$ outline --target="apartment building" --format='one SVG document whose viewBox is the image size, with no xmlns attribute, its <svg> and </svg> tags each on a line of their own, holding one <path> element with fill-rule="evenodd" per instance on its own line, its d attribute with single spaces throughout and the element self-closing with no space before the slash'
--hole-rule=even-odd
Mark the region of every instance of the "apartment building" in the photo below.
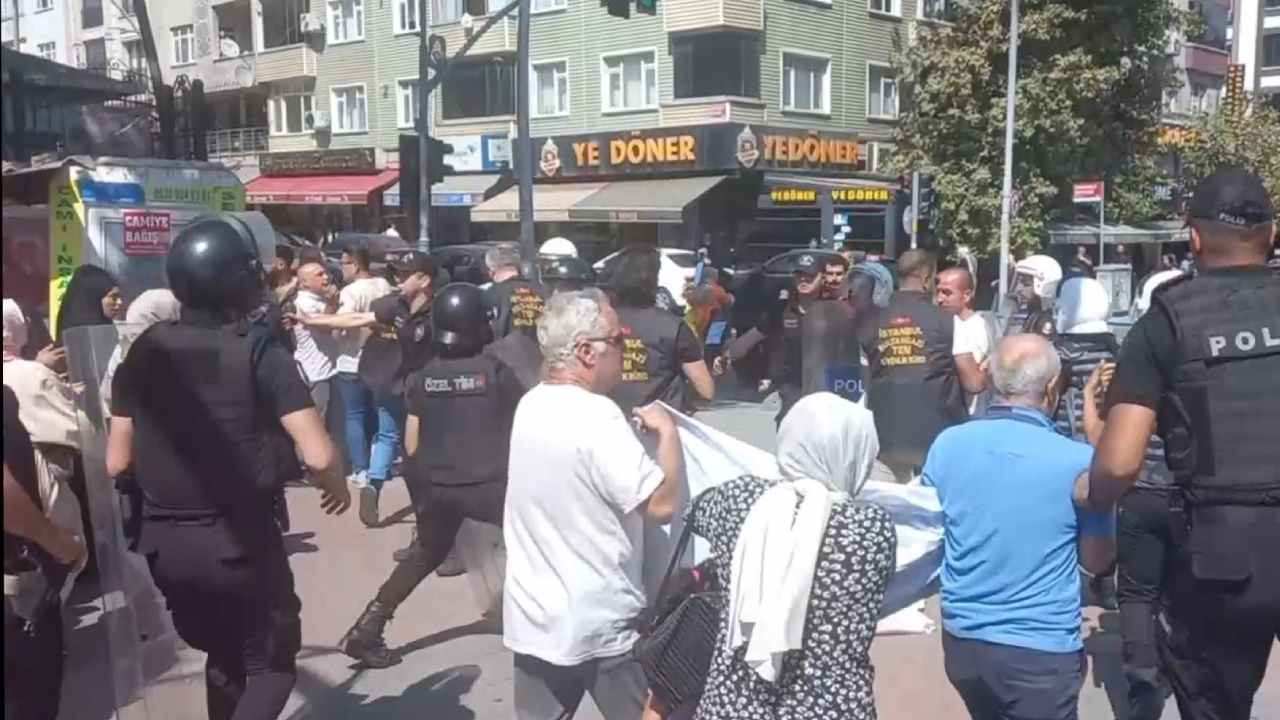
<svg viewBox="0 0 1280 720">
<path fill-rule="evenodd" d="M 1164 120 L 1171 125 L 1185 125 L 1200 115 L 1215 112 L 1223 100 L 1224 84 L 1230 59 L 1231 0 L 1177 0 L 1182 10 L 1195 10 L 1200 15 L 1200 29 L 1191 37 L 1173 37 L 1173 60 L 1180 83 L 1177 88 L 1166 93 Z"/>
<path fill-rule="evenodd" d="M 68 0 L 5 0 L 0 6 L 0 41 L 5 47 L 67 65 L 73 64 L 72 47 L 74 36 L 70 21 Z"/>
<path fill-rule="evenodd" d="M 1265 102 L 1280 108 L 1280 0 L 1235 0 L 1231 48 L 1232 62 L 1244 66 L 1244 82 L 1246 91 L 1257 96 L 1257 101 Z"/>
</svg>

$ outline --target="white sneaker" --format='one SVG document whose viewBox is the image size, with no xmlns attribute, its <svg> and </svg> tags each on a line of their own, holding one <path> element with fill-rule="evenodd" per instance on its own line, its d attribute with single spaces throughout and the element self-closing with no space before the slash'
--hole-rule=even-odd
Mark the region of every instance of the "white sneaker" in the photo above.
<svg viewBox="0 0 1280 720">
<path fill-rule="evenodd" d="M 348 484 L 357 489 L 361 489 L 369 486 L 369 481 L 367 471 L 359 471 L 348 476 L 347 479 Z"/>
</svg>

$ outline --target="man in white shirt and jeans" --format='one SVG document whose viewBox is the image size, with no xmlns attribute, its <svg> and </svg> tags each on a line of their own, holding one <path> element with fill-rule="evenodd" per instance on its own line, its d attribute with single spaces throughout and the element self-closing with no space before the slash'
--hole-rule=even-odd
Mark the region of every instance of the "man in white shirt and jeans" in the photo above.
<svg viewBox="0 0 1280 720">
<path fill-rule="evenodd" d="M 504 604 L 504 642 L 515 653 L 514 701 L 517 720 L 552 720 L 572 717 L 585 693 L 589 692 L 607 720 L 639 720 L 648 694 L 644 673 L 629 654 L 638 636 L 630 623 L 647 606 L 642 574 L 644 522 L 667 523 L 677 507 L 684 468 L 680 440 L 670 413 L 655 404 L 632 411 L 635 425 L 656 436 L 656 463 L 646 452 L 632 423 L 606 394 L 620 382 L 623 340 L 616 313 L 601 292 L 589 290 L 559 294 L 550 300 L 538 325 L 538 340 L 548 367 L 544 382 L 527 392 L 517 408 L 512 432 L 504 526 L 507 561 Z"/>
<path fill-rule="evenodd" d="M 956 267 L 943 270 L 938 275 L 935 291 L 935 301 L 939 308 L 955 317 L 954 344 L 953 355 L 972 354 L 974 362 L 981 366 L 990 354 L 992 341 L 986 320 L 973 309 L 974 291 L 974 280 L 966 268 Z M 968 407 L 970 416 L 978 415 L 986 409 L 988 392 L 984 390 L 977 393 L 967 392 L 970 399 Z"/>
<path fill-rule="evenodd" d="M 339 351 L 338 344 L 330 331 L 321 329 L 314 330 L 300 323 L 295 323 L 293 329 L 295 344 L 294 355 L 304 379 L 309 386 L 313 401 L 322 418 L 326 417 L 331 393 L 331 382 L 337 372 L 335 362 Z M 306 315 L 327 314 L 332 311 L 336 292 L 324 267 L 316 261 L 302 265 L 297 272 L 299 287 L 294 303 L 297 312 Z"/>
</svg>

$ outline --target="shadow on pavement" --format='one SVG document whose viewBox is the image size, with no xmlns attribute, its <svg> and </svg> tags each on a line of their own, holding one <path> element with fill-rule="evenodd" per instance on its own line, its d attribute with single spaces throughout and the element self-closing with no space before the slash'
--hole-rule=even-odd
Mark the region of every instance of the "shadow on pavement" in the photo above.
<svg viewBox="0 0 1280 720">
<path fill-rule="evenodd" d="M 482 618 L 466 625 L 458 626 L 441 631 L 410 642 L 394 649 L 397 655 L 402 658 L 414 652 L 457 639 L 465 637 L 481 635 L 500 635 L 502 631 L 500 619 L 496 618 Z"/>
<path fill-rule="evenodd" d="M 283 536 L 285 550 L 288 555 L 292 555 L 298 553 L 313 553 L 318 551 L 319 547 L 310 541 L 317 535 L 314 531 L 307 531 L 288 534 Z"/>
<path fill-rule="evenodd" d="M 1116 720 L 1128 720 L 1128 684 L 1123 671 L 1122 644 L 1119 613 L 1112 611 L 1101 613 L 1096 627 L 1092 627 L 1084 642 L 1086 652 L 1091 660 L 1091 681 L 1094 688 L 1101 688 L 1105 691 Z"/>
<path fill-rule="evenodd" d="M 388 527 L 406 521 L 406 519 L 410 522 L 415 522 L 412 504 L 395 512 L 380 520 L 376 527 Z"/>
<path fill-rule="evenodd" d="M 290 716 L 290 720 L 323 719 L 344 720 L 350 718 L 359 718 L 365 720 L 418 717 L 434 720 L 473 720 L 477 715 L 462 703 L 481 673 L 481 669 L 474 665 L 461 665 L 434 673 L 409 686 L 396 696 L 381 696 L 371 700 L 370 696 L 350 690 L 350 686 L 355 678 L 335 688 L 326 687 L 308 673 L 300 672 L 297 689 L 308 698 L 306 704 Z"/>
</svg>

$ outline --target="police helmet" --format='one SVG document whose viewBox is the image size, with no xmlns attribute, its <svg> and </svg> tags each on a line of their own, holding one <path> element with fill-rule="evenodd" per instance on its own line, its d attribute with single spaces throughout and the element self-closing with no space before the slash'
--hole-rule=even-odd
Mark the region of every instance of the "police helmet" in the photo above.
<svg viewBox="0 0 1280 720">
<path fill-rule="evenodd" d="M 1051 307 L 1057 294 L 1057 288 L 1063 277 L 1063 272 L 1059 263 L 1053 258 L 1047 255 L 1032 255 L 1016 263 L 1014 275 L 1025 279 L 1024 282 L 1029 282 L 1033 293 L 1041 299 L 1043 308 L 1047 309 Z"/>
<path fill-rule="evenodd" d="M 1111 330 L 1107 321 L 1110 314 L 1110 296 L 1105 286 L 1098 280 L 1086 277 L 1074 277 L 1063 282 L 1054 311 L 1054 321 L 1057 332 L 1067 334 L 1107 333 Z"/>
<path fill-rule="evenodd" d="M 565 256 L 552 258 L 542 266 L 542 280 L 546 282 L 557 281 L 574 282 L 584 285 L 595 283 L 596 274 L 593 268 L 585 261 L 577 257 Z"/>
<path fill-rule="evenodd" d="M 1150 309 L 1155 292 L 1162 286 L 1185 275 L 1180 269 L 1170 269 L 1154 273 L 1143 282 L 1138 297 L 1134 300 L 1133 314 L 1135 318 L 1142 316 Z"/>
<path fill-rule="evenodd" d="M 546 257 L 567 257 L 578 258 L 578 252 L 576 247 L 573 242 L 563 237 L 555 237 L 548 240 L 541 245 L 539 249 L 539 254 Z"/>
<path fill-rule="evenodd" d="M 183 306 L 209 311 L 238 315 L 246 313 L 261 303 L 265 286 L 265 273 L 252 230 L 242 219 L 230 213 L 214 213 L 198 216 L 174 239 L 167 258 L 166 267 L 170 288 Z"/>
<path fill-rule="evenodd" d="M 488 306 L 484 292 L 476 285 L 458 282 L 446 285 L 436 294 L 431 311 L 433 342 L 445 348 L 457 350 L 479 350 L 493 339 Z"/>
</svg>

